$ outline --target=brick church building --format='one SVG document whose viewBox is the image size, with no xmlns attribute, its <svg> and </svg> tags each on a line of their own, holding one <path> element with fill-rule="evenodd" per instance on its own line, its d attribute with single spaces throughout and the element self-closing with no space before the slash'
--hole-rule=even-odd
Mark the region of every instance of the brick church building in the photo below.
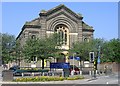
<svg viewBox="0 0 120 86">
<path fill-rule="evenodd" d="M 92 26 L 90 26 L 83 21 L 83 16 L 74 12 L 64 5 L 62 4 L 60 4 L 60 5 L 51 9 L 47 11 L 43 10 L 39 13 L 39 17 L 34 19 L 31 21 L 27 22 L 23 25 L 22 29 L 17 38 L 17 40 L 19 40 L 22 47 L 25 43 L 28 37 L 34 38 L 33 37 L 43 38 L 48 37 L 52 34 L 56 32 L 58 32 L 62 34 L 63 35 L 61 35 L 64 40 L 63 45 L 60 47 L 65 50 L 62 53 L 65 55 L 71 47 L 74 42 L 79 41 L 88 41 L 93 38 L 93 34 L 94 30 Z M 21 62 L 21 66 L 23 66 L 27 65 L 27 63 L 23 61 Z M 65 62 L 70 62 L 69 58 L 66 55 L 65 59 L 66 58 Z M 45 66 L 48 66 L 49 64 L 50 63 L 45 61 Z M 41 64 L 37 64 L 36 62 L 36 65 L 41 67 Z M 78 64 L 77 61 L 76 64 Z M 32 65 L 32 62 L 31 63 Z"/>
</svg>

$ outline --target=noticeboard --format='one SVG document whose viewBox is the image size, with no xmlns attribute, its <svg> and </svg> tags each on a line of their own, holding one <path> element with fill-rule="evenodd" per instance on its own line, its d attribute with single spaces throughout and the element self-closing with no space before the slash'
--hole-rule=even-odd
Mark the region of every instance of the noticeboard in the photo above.
<svg viewBox="0 0 120 86">
<path fill-rule="evenodd" d="M 70 68 L 70 64 L 68 63 L 50 63 L 50 68 L 61 69 L 66 69 Z"/>
</svg>

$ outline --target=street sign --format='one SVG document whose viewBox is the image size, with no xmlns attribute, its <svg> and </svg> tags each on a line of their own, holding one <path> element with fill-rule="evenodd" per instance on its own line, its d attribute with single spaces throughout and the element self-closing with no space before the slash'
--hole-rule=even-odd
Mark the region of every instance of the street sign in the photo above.
<svg viewBox="0 0 120 86">
<path fill-rule="evenodd" d="M 75 55 L 74 60 L 78 60 L 79 62 L 80 58 L 81 57 L 76 56 Z M 69 59 L 73 59 L 73 56 L 70 56 Z"/>
<path fill-rule="evenodd" d="M 99 65 L 100 63 L 100 57 L 98 57 L 97 62 Z"/>
</svg>

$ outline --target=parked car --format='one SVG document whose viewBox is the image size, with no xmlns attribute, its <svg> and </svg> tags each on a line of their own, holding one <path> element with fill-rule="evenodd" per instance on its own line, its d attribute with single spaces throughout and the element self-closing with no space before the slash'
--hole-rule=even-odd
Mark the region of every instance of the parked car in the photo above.
<svg viewBox="0 0 120 86">
<path fill-rule="evenodd" d="M 74 74 L 76 75 L 80 73 L 80 69 L 75 65 L 74 66 Z M 70 69 L 70 75 L 73 70 L 73 65 L 70 65 L 69 71 Z"/>
<path fill-rule="evenodd" d="M 18 69 L 14 71 L 13 74 L 15 76 L 22 76 L 22 72 L 23 73 L 27 70 L 22 70 Z"/>
<path fill-rule="evenodd" d="M 13 71 L 13 72 L 21 68 L 17 65 L 16 65 L 11 67 L 8 69 Z"/>
</svg>

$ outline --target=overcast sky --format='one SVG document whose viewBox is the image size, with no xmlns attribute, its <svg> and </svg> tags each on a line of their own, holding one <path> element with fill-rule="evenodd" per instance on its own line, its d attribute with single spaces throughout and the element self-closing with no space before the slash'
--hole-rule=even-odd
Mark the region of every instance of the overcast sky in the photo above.
<svg viewBox="0 0 120 86">
<path fill-rule="evenodd" d="M 88 25 L 93 26 L 94 30 L 95 30 L 94 34 L 94 38 L 104 38 L 105 40 L 109 40 L 114 38 L 118 38 L 118 3 L 116 2 L 2 2 L 2 31 L 3 33 L 7 33 L 15 35 L 17 37 L 26 21 L 30 21 L 38 17 L 39 17 L 39 12 L 43 9 L 48 10 L 59 5 L 59 4 L 63 4 L 67 6 L 69 8 L 76 13 L 80 13 L 84 16 L 83 21 L 85 21 Z"/>
</svg>

